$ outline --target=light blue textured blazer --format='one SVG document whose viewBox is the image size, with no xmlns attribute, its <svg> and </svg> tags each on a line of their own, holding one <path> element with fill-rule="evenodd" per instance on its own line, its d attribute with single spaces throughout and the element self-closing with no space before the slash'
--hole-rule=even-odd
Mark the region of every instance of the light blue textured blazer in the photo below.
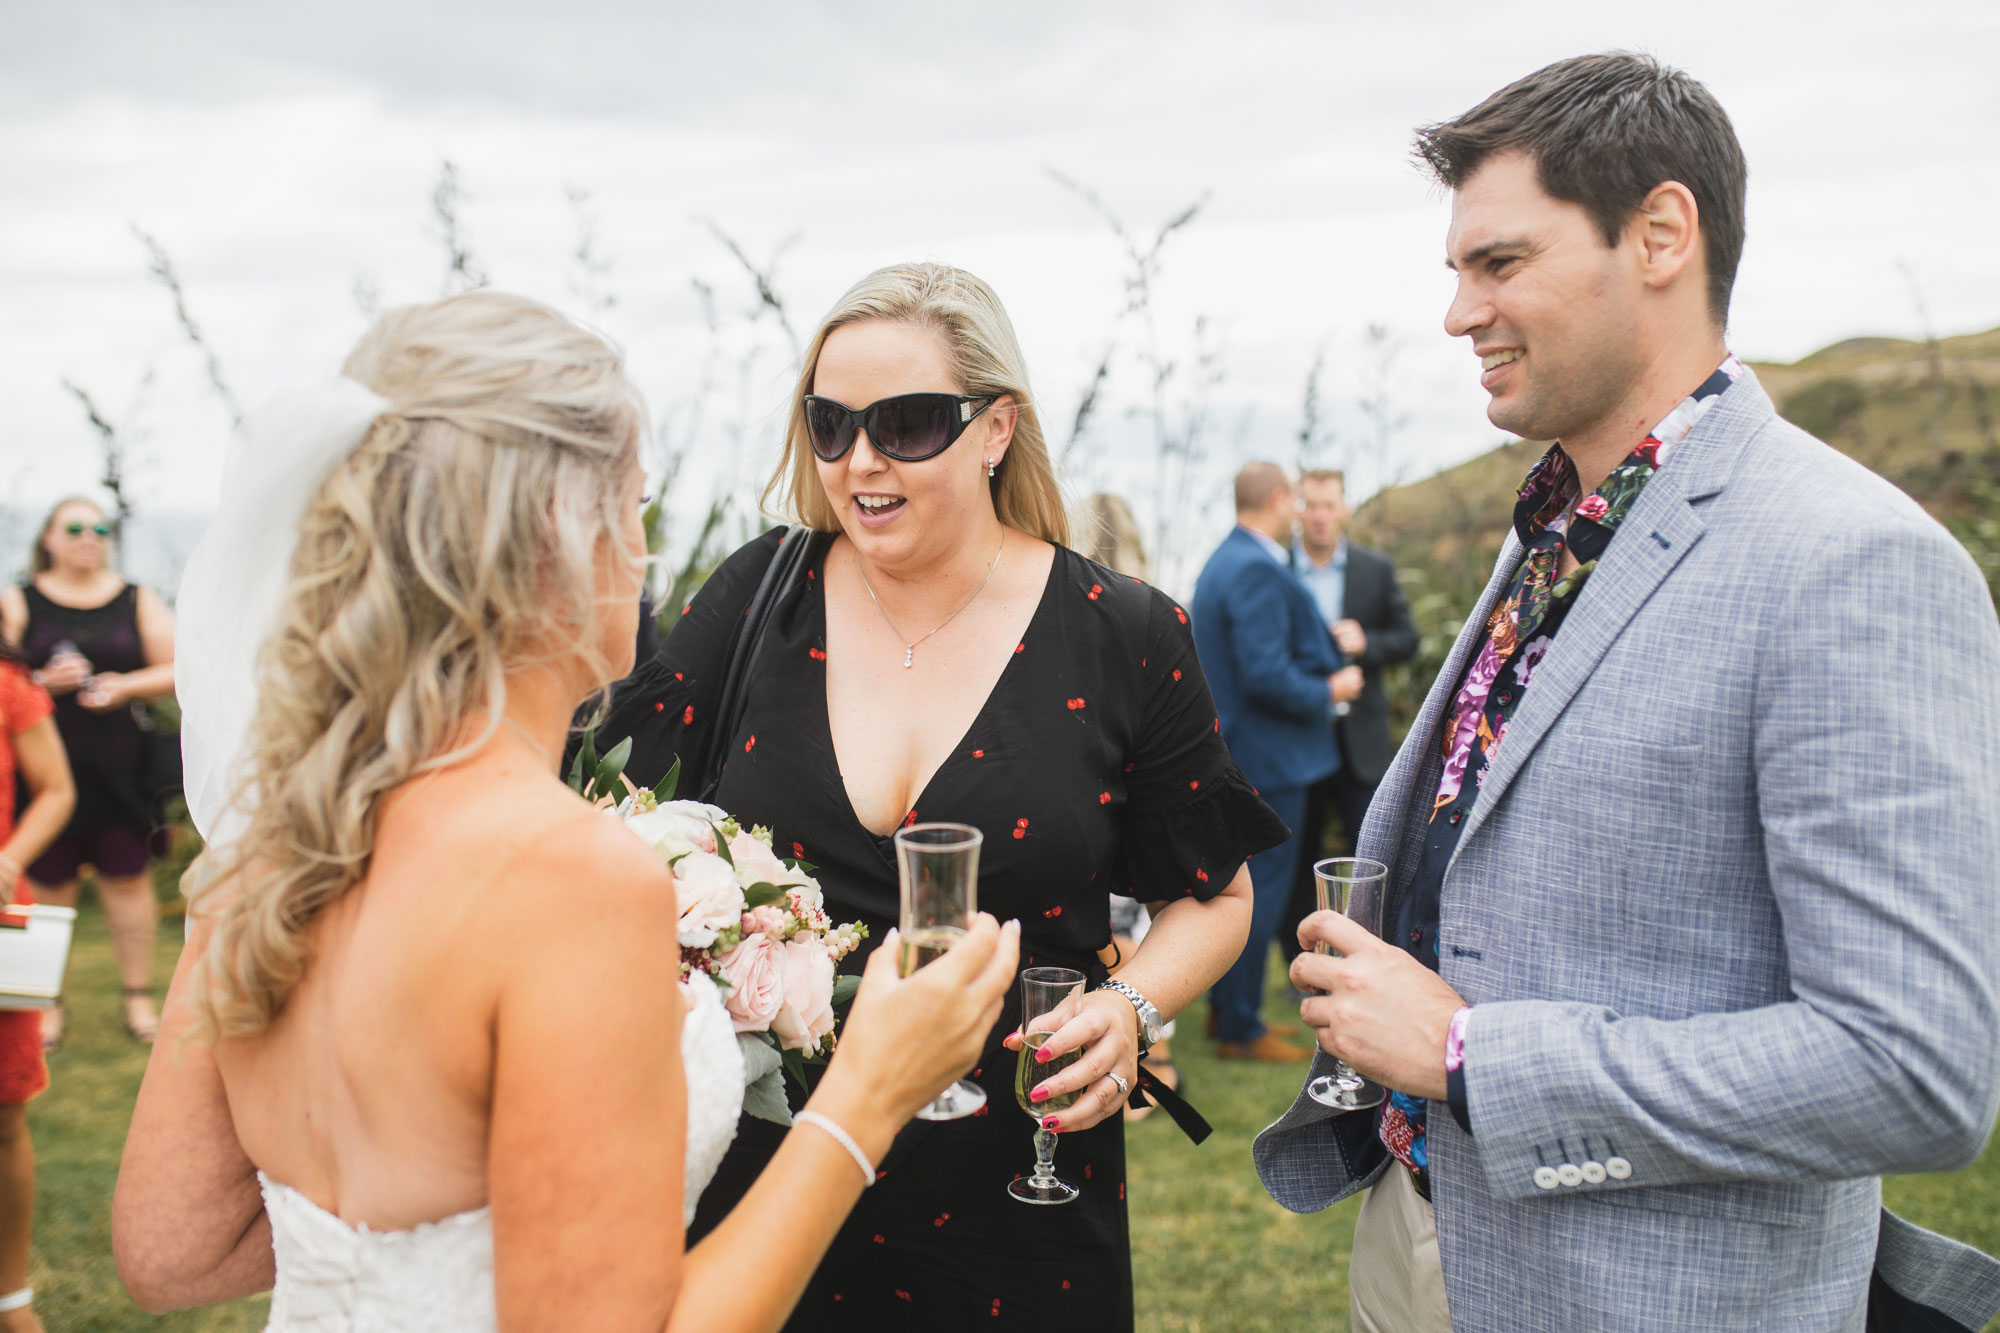
<svg viewBox="0 0 2000 1333">
<path fill-rule="evenodd" d="M 1495 758 L 1443 882 L 1441 973 L 1472 1005 L 1465 1069 L 1471 1136 L 1435 1107 L 1428 1145 L 1441 1255 L 1455 1327 L 1465 1333 L 1862 1329 L 1874 1269 L 1905 1300 L 1977 1329 L 2000 1307 L 2000 1264 L 1880 1210 L 1880 1175 L 1957 1169 L 1978 1157 L 2000 1105 L 2000 629 L 1984 582 L 1958 543 L 1897 489 L 1779 418 L 1749 373 L 1700 421 L 1637 501 L 1542 662 Z M 1411 878 L 1442 759 L 1437 730 L 1451 694 L 1523 549 L 1510 534 L 1489 584 L 1376 796 L 1358 850 L 1391 866 L 1388 920 Z M 1371 1182 L 1386 1160 L 1368 1112 L 1337 1116 L 1304 1096 L 1256 1141 L 1255 1164 L 1270 1194 L 1293 1211 L 1318 1210 Z"/>
</svg>

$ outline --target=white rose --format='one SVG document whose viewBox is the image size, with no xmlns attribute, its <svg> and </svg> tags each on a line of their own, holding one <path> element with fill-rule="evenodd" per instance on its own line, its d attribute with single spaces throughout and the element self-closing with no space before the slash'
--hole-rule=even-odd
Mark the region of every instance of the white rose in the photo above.
<svg viewBox="0 0 2000 1333">
<path fill-rule="evenodd" d="M 680 913 L 678 935 L 680 944 L 686 947 L 707 948 L 714 944 L 720 930 L 739 923 L 745 908 L 744 896 L 730 867 L 718 857 L 696 851 L 684 857 L 675 868 L 676 888 Z"/>
<path fill-rule="evenodd" d="M 693 851 L 712 853 L 717 849 L 714 825 L 725 815 L 715 807 L 692 801 L 678 801 L 659 806 L 652 810 L 626 815 L 624 823 L 666 862 Z"/>
<path fill-rule="evenodd" d="M 729 850 L 735 866 L 739 883 L 746 889 L 758 883 L 785 885 L 798 882 L 802 877 L 799 873 L 787 869 L 766 843 L 747 833 L 741 832 L 729 842 Z"/>
</svg>

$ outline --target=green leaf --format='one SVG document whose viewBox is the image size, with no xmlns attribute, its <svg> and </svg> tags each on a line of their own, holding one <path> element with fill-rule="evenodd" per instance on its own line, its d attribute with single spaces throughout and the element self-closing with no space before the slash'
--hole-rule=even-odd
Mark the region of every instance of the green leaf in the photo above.
<svg viewBox="0 0 2000 1333">
<path fill-rule="evenodd" d="M 799 1051 L 788 1049 L 781 1049 L 781 1056 L 786 1072 L 793 1078 L 802 1090 L 809 1090 L 806 1078 L 806 1062 Z"/>
<path fill-rule="evenodd" d="M 681 761 L 677 755 L 672 765 L 665 775 L 653 789 L 656 799 L 663 804 L 675 799 L 681 772 Z"/>
<path fill-rule="evenodd" d="M 717 855 L 734 869 L 734 861 L 728 847 L 727 840 L 722 834 L 720 830 L 711 825 L 716 835 Z"/>
<path fill-rule="evenodd" d="M 598 798 L 620 795 L 622 790 L 619 778 L 632 750 L 632 738 L 628 736 L 622 740 L 596 765 L 593 785 Z"/>
<path fill-rule="evenodd" d="M 567 784 L 571 790 L 581 795 L 584 787 L 584 757 L 580 749 L 573 762 L 566 780 Z"/>
<path fill-rule="evenodd" d="M 595 771 L 599 762 L 595 738 L 595 726 L 586 729 L 583 736 L 580 755 L 583 766 L 587 771 Z"/>
<path fill-rule="evenodd" d="M 767 905 L 783 905 L 786 901 L 786 891 L 781 887 L 765 882 L 758 882 L 745 891 L 746 908 L 754 908 Z"/>
<path fill-rule="evenodd" d="M 837 1007 L 845 1005 L 851 1001 L 861 985 L 861 978 L 857 975 L 843 975 L 836 978 L 832 994 L 832 1004 Z"/>
</svg>

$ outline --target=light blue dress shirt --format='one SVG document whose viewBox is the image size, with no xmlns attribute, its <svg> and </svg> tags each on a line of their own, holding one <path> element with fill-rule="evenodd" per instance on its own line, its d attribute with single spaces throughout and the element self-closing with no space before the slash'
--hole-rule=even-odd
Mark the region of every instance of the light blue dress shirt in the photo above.
<svg viewBox="0 0 2000 1333">
<path fill-rule="evenodd" d="M 1296 574 L 1312 596 L 1329 630 L 1343 618 L 1345 574 L 1347 559 L 1347 546 L 1344 536 L 1337 544 L 1330 560 L 1324 565 L 1313 564 L 1301 543 L 1294 547 Z"/>
</svg>

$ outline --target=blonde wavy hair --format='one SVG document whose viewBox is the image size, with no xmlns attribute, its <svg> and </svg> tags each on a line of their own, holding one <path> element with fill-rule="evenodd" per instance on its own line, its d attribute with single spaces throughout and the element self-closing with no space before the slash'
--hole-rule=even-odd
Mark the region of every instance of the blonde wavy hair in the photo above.
<svg viewBox="0 0 2000 1333">
<path fill-rule="evenodd" d="M 839 532 L 840 523 L 819 479 L 808 433 L 804 400 L 812 391 L 820 353 L 829 334 L 844 325 L 874 320 L 901 322 L 935 332 L 944 347 L 947 367 L 961 394 L 1012 397 L 1019 411 L 1010 444 L 989 487 L 1001 523 L 1058 545 L 1069 545 L 1069 522 L 1043 430 L 1029 388 L 1026 366 L 1014 329 L 997 295 L 983 280 L 961 269 L 928 262 L 891 265 L 869 274 L 842 296 L 821 322 L 805 352 L 790 410 L 784 454 L 762 494 L 764 510 L 821 531 Z"/>
<path fill-rule="evenodd" d="M 614 669 L 596 646 L 603 553 L 623 553 L 621 504 L 645 414 L 616 349 L 551 308 L 520 297 L 482 291 L 385 313 L 356 345 L 343 370 L 392 404 L 311 499 L 303 516 L 279 617 L 259 654 L 259 697 L 247 739 L 238 795 L 255 792 L 245 836 L 201 855 L 186 876 L 191 911 L 216 917 L 216 928 L 196 971 L 194 1032 L 205 1037 L 254 1035 L 270 1027 L 307 970 L 315 921 L 368 872 L 382 797 L 419 774 L 460 760 L 490 740 L 506 697 L 506 673 L 527 664 L 574 660 L 605 681 Z M 468 717 L 483 708 L 488 718 L 477 737 L 463 741 Z"/>
</svg>

